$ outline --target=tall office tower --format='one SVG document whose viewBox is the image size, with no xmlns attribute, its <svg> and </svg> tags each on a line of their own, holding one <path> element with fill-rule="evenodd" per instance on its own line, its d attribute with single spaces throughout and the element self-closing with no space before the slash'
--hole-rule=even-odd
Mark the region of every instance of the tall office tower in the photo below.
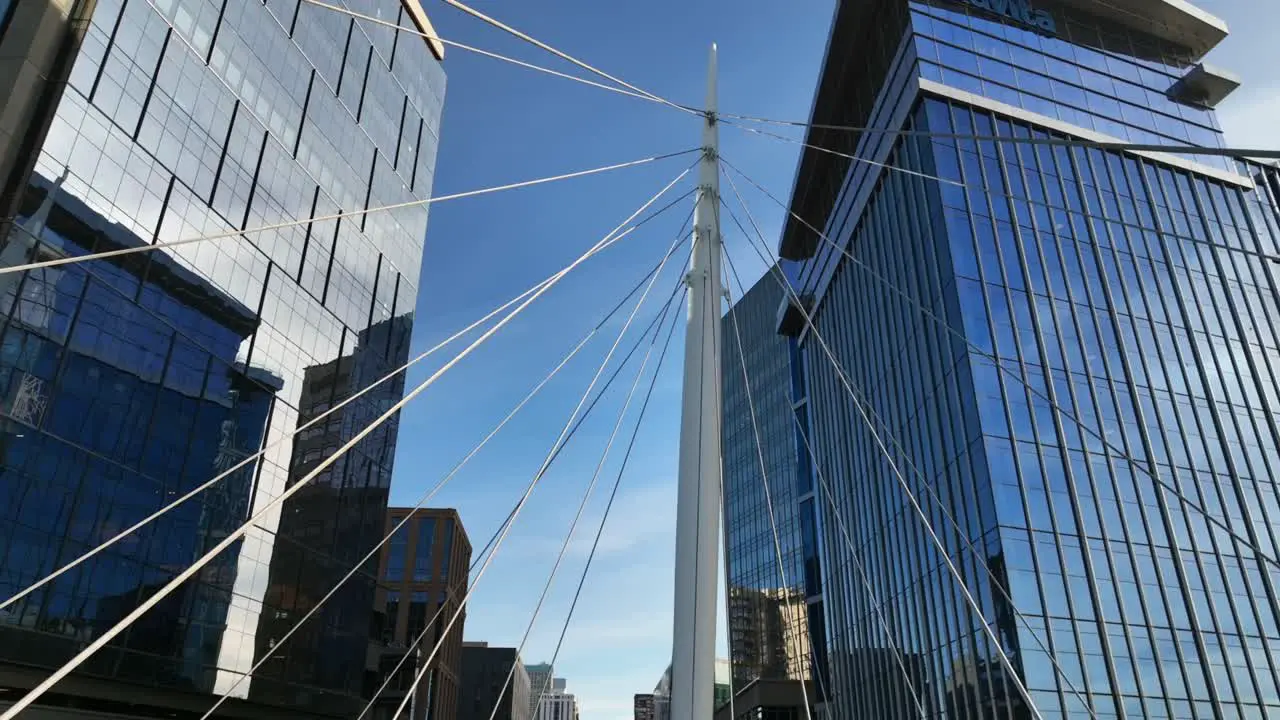
<svg viewBox="0 0 1280 720">
<path fill-rule="evenodd" d="M 370 655 L 377 658 L 374 670 L 379 687 L 399 664 L 401 669 L 379 697 L 370 717 L 391 718 L 418 675 L 420 677 L 410 706 L 413 720 L 453 720 L 456 714 L 461 674 L 461 652 L 466 612 L 458 613 L 466 593 L 472 548 L 456 509 L 390 508 L 387 518 L 388 534 L 408 516 L 409 521 L 397 531 L 383 550 L 379 563 L 379 585 L 375 610 L 375 625 L 380 631 Z M 457 613 L 458 618 L 446 636 L 443 632 Z M 435 653 L 426 671 L 422 665 Z M 408 652 L 414 660 L 403 660 Z"/>
<path fill-rule="evenodd" d="M 813 480 L 831 489 L 819 506 L 833 718 L 919 717 L 918 702 L 929 717 L 1032 717 L 1015 677 L 1044 717 L 1230 718 L 1280 715 L 1276 660 L 1280 495 L 1276 488 L 1280 296 L 1272 269 L 1280 236 L 1277 170 L 1222 157 L 1089 146 L 1094 140 L 1223 147 L 1213 107 L 1236 83 L 1200 60 L 1228 35 L 1225 24 L 1184 0 L 877 1 L 840 3 L 811 117 L 816 124 L 914 131 L 862 133 L 812 127 L 806 141 L 858 159 L 807 150 L 800 162 L 790 208 L 853 258 L 843 255 L 798 221 L 788 221 L 780 248 L 818 333 L 791 307 L 779 325 L 799 343 L 796 389 L 816 452 Z M 944 548 L 939 552 L 903 486 L 911 490 Z M 974 611 L 943 557 L 953 562 L 981 612 Z"/>
<path fill-rule="evenodd" d="M 215 234 L 215 240 L 0 277 L 8 300 L 0 353 L 0 409 L 7 499 L 0 506 L 0 580 L 5 598 L 267 445 L 266 455 L 0 616 L 8 687 L 30 687 L 252 516 L 262 513 L 252 531 L 54 690 L 50 702 L 69 696 L 83 709 L 203 713 L 215 692 L 234 695 L 226 713 L 354 717 L 363 707 L 376 567 L 357 574 L 283 647 L 281 639 L 381 537 L 397 426 L 388 423 L 312 481 L 309 472 L 403 393 L 403 380 L 390 381 L 293 439 L 295 429 L 406 361 L 428 212 L 425 204 L 259 231 L 264 226 L 424 199 L 430 194 L 444 83 L 440 50 L 413 36 L 303 2 L 230 0 L 12 0 L 0 3 L 0 97 L 0 266 Z M 431 31 L 417 0 L 377 0 L 358 9 L 407 27 Z M 309 486 L 282 507 L 267 503 L 306 478 Z"/>
<path fill-rule="evenodd" d="M 553 665 L 546 663 L 540 663 L 525 666 L 529 678 L 531 690 L 529 701 L 529 718 L 536 718 L 538 711 L 540 693 L 553 690 L 551 683 L 554 673 Z"/>
<path fill-rule="evenodd" d="M 457 718 L 461 720 L 531 720 L 535 717 L 530 711 L 529 698 L 533 693 L 528 674 L 516 648 L 489 647 L 485 642 L 462 642 L 462 684 L 458 695 Z M 512 679 L 507 683 L 508 674 Z"/>
<path fill-rule="evenodd" d="M 722 323 L 724 502 L 726 545 L 729 647 L 735 688 L 740 689 L 757 679 L 808 679 L 811 665 L 808 599 L 819 600 L 817 556 L 804 557 L 801 518 L 812 518 L 812 495 L 799 499 L 797 436 L 790 391 L 790 352 L 788 340 L 775 331 L 776 314 L 785 292 L 774 278 L 767 274 L 735 302 Z M 824 637 L 819 625 L 813 637 Z M 813 533 L 811 522 L 802 530 Z"/>
</svg>

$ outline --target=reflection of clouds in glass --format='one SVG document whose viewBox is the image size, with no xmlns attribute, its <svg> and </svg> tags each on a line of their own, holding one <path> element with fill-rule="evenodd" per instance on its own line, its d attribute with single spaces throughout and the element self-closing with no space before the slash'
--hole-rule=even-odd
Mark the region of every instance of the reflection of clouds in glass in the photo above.
<svg viewBox="0 0 1280 720">
<path fill-rule="evenodd" d="M 8 309 L 18 302 L 6 340 L 59 353 L 59 371 L 32 384 L 21 378 L 10 415 L 41 429 L 14 438 L 47 441 L 46 433 L 70 440 L 72 445 L 52 444 L 59 464 L 89 463 L 76 490 L 75 504 L 89 512 L 79 531 L 96 541 L 105 541 L 134 519 L 124 519 L 165 499 L 156 484 L 177 481 L 174 466 L 194 471 L 219 469 L 219 455 L 225 453 L 223 467 L 259 444 L 271 389 L 252 385 L 232 361 L 239 340 L 251 331 L 251 314 L 192 273 L 185 272 L 162 252 L 149 255 L 148 273 L 129 263 L 94 262 L 4 276 L 22 280 L 21 297 L 15 284 L 0 297 Z M 245 471 L 224 480 L 197 500 L 156 521 L 156 526 L 125 539 L 102 557 L 126 561 L 91 586 L 81 586 L 79 603 L 97 602 L 97 619 L 108 626 L 132 607 L 139 588 L 159 588 L 158 582 L 146 575 L 138 585 L 139 553 L 146 552 L 151 563 L 177 569 L 193 559 L 191 544 L 225 536 L 246 515 L 250 472 Z M 86 247 L 139 247 L 144 240 L 87 205 L 82 199 L 38 174 L 31 179 L 33 198 L 44 192 L 40 208 L 19 231 L 40 231 L 40 258 L 83 252 Z M 183 596 L 175 595 L 143 622 L 144 633 L 134 632 L 135 649 L 174 657 L 174 648 L 197 637 L 195 627 L 166 610 Z M 231 576 L 233 551 L 221 554 L 203 574 L 192 592 L 207 593 L 213 587 L 247 582 L 245 593 L 261 593 L 262 571 L 237 580 Z M 94 503 L 116 491 L 129 493 L 133 507 L 121 518 L 92 521 Z M 174 663 L 173 677 L 157 676 L 161 682 L 208 683 L 194 649 Z M 11 236 L 6 266 L 26 261 L 35 240 Z M 52 514 L 29 504 L 26 510 L 41 520 L 40 533 L 52 535 L 68 532 Z M 234 655 L 243 638 L 234 631 L 244 623 L 234 617 L 223 648 Z M 223 621 L 216 601 L 204 608 L 199 621 L 212 625 Z M 234 600 L 238 615 L 256 612 L 248 598 Z M 100 466 L 125 462 L 130 464 L 105 475 Z M 110 436 L 115 423 L 121 436 L 129 436 L 128 445 Z M 66 612 L 45 600 L 44 612 Z M 250 373 L 269 383 L 272 379 L 250 367 Z M 269 553 L 250 547 L 263 563 Z M 148 440 L 146 452 L 136 446 Z"/>
<path fill-rule="evenodd" d="M 89 114 L 83 115 L 79 133 L 69 124 L 65 113 L 60 113 L 50 125 L 49 139 L 37 164 L 39 173 L 55 178 L 65 165 L 70 171 L 64 190 L 107 218 L 146 239 L 154 236 L 162 242 L 222 233 L 233 229 L 181 183 L 174 183 L 162 224 L 168 172 L 115 126 Z M 377 259 L 380 252 L 387 253 L 381 280 L 394 286 L 395 271 L 416 282 L 421 244 L 409 245 L 400 238 L 421 237 L 413 228 L 426 228 L 426 206 L 421 206 L 367 215 L 368 233 L 359 232 L 359 216 L 344 221 L 336 244 L 334 270 L 342 279 L 340 291 L 347 295 L 367 293 L 380 280 Z M 250 307 L 256 307 L 266 275 L 267 254 L 283 268 L 297 268 L 306 225 L 236 237 L 228 237 L 178 247 L 170 251 L 176 259 Z M 268 176 L 260 176 L 263 191 L 250 209 L 250 228 L 295 220 L 310 215 L 309 198 L 302 198 L 297 189 L 307 178 L 290 176 L 288 169 L 301 172 L 296 163 L 280 162 Z M 400 180 L 386 179 L 384 192 L 392 197 L 375 205 L 414 200 Z M 107 157 L 92 136 L 102 135 L 124 155 L 118 158 Z M 367 319 L 357 312 L 341 318 L 349 326 L 362 328 Z M 342 314 L 342 308 L 367 308 L 367 304 L 357 301 L 326 310 Z M 316 298 L 309 298 L 318 310 L 320 306 Z M 275 199 L 285 197 L 286 208 Z"/>
<path fill-rule="evenodd" d="M 252 679 L 247 679 L 232 691 L 232 686 L 251 669 L 255 660 L 255 638 L 270 577 L 270 565 L 274 544 L 274 534 L 279 525 L 280 507 L 275 507 L 267 512 L 244 537 L 236 564 L 236 572 L 231 603 L 222 644 L 219 649 L 218 668 L 215 684 L 215 693 L 231 693 L 231 697 L 248 698 Z M 261 507 L 284 491 L 286 474 L 278 468 L 263 467 L 254 503 L 255 508 Z"/>
<path fill-rule="evenodd" d="M 245 536 L 237 563 L 236 577 L 218 658 L 218 669 L 214 684 L 214 693 L 230 693 L 233 698 L 248 698 L 252 678 L 247 679 L 232 691 L 232 686 L 249 672 L 254 660 L 254 637 L 262 605 L 261 601 L 256 599 L 264 593 L 269 574 L 269 557 L 272 540 L 262 531 L 254 529 Z"/>
<path fill-rule="evenodd" d="M 235 0 L 223 18 L 214 4 L 193 6 L 172 0 L 107 4 L 94 16 L 86 49 L 76 60 L 71 87 L 63 94 L 36 168 L 50 178 L 69 167 L 65 191 L 143 243 L 184 239 L 306 217 L 319 188 L 318 213 L 378 205 L 426 197 L 427 192 L 408 191 L 406 182 L 430 177 L 430 168 L 387 155 L 403 134 L 398 126 L 365 127 L 341 103 L 300 123 L 310 66 L 295 45 L 264 12 L 279 8 Z M 345 348 L 350 382 L 338 393 L 351 392 L 385 374 L 381 357 L 351 358 L 358 336 L 372 323 L 412 310 L 428 210 L 419 207 L 369 216 L 362 234 L 360 218 L 319 228 L 309 237 L 305 226 L 194 243 L 162 252 L 174 268 L 188 271 L 246 308 L 250 331 L 223 344 L 218 359 L 236 358 L 248 376 L 271 375 L 282 384 L 262 442 L 273 445 L 255 472 L 243 471 L 246 490 L 229 513 L 238 521 L 280 495 L 288 485 L 297 443 L 292 440 L 308 369 L 336 362 Z M 206 642 L 219 642 L 214 691 L 227 693 L 277 632 L 262 629 L 276 532 L 296 507 L 268 511 L 231 556 L 219 561 L 218 574 L 233 589 L 223 629 L 206 627 Z M 396 424 L 393 420 L 370 438 L 357 475 L 369 497 L 338 508 L 362 521 L 385 498 Z M 31 275 L 22 296 L 0 287 L 0 311 L 22 300 L 16 323 L 38 330 L 55 324 L 53 289 L 76 273 L 59 269 Z M 422 50 L 407 45 L 397 52 L 397 66 L 414 67 L 419 76 L 407 78 L 412 98 L 431 97 L 420 156 L 432 160 L 444 81 L 438 64 L 411 54 Z M 401 379 L 336 417 L 332 432 L 346 439 L 404 392 Z M 226 445 L 233 426 L 224 421 L 204 428 L 210 472 L 253 451 Z M 360 99 L 372 118 L 397 118 L 405 99 L 399 84 L 377 76 L 368 86 L 391 94 Z M 359 688 L 333 683 L 335 665 L 307 676 L 291 669 L 279 678 L 358 699 Z M 198 365 L 187 345 L 200 345 L 202 337 L 175 343 L 187 357 L 176 357 L 178 391 L 189 395 Z M 327 664 L 354 644 L 351 635 L 319 630 L 331 654 L 316 661 Z M 350 538 L 337 552 L 341 556 L 369 536 L 347 517 L 335 528 Z M 208 380 L 213 402 L 226 407 L 238 384 Z M 384 144 L 371 194 L 366 188 L 373 159 L 369 131 Z M 247 698 L 272 682 L 261 677 L 234 690 L 235 697 Z M 184 667 L 207 688 L 210 673 L 188 657 Z M 408 342 L 391 343 L 389 367 L 403 363 Z M 354 590 L 341 615 L 367 611 Z M 340 483 L 347 459 L 315 484 Z M 305 8 L 300 14 L 342 24 L 331 12 Z M 304 136 L 297 163 L 290 155 L 298 127 Z M 316 37 L 306 18 L 297 23 L 298 37 Z M 333 261 L 328 258 L 337 226 L 344 226 Z M 327 94 L 323 79 L 315 87 L 317 109 Z M 133 256 L 140 266 L 162 257 L 154 253 Z M 84 99 L 101 80 L 92 106 Z M 274 56 L 271 67 L 260 62 L 267 50 Z M 365 90 L 353 83 L 343 96 Z M 424 77 L 437 87 L 417 87 Z M 324 168 L 327 178 L 306 172 Z M 212 69 L 202 59 L 212 50 Z M 221 25 L 217 44 L 211 30 Z"/>
</svg>

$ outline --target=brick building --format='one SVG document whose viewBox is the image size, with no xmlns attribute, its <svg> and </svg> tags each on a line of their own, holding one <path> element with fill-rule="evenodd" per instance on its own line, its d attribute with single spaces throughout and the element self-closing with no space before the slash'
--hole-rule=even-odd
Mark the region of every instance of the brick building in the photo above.
<svg viewBox="0 0 1280 720">
<path fill-rule="evenodd" d="M 390 717 L 435 646 L 465 596 L 472 548 L 457 511 L 452 509 L 413 509 L 388 508 L 387 533 L 406 517 L 411 517 L 384 548 L 379 561 L 379 582 L 375 605 L 375 636 L 369 659 L 376 669 L 370 672 L 375 691 L 407 651 L 413 653 L 416 659 L 406 663 L 379 698 L 375 718 Z M 455 720 L 460 678 L 464 612 L 450 631 L 418 686 L 409 720 Z M 421 644 L 414 642 L 422 634 Z"/>
</svg>

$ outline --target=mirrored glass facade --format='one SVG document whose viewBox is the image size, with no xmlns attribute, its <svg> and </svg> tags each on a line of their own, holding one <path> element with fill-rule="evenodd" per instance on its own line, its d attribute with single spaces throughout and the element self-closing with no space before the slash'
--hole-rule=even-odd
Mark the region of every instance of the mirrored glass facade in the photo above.
<svg viewBox="0 0 1280 720">
<path fill-rule="evenodd" d="M 258 324 L 253 312 L 161 253 L 153 253 L 149 267 L 86 263 L 0 276 L 0 308 L 6 321 L 0 343 L 0 394 L 3 411 L 3 480 L 0 484 L 1 593 L 6 599 L 259 448 L 280 379 L 265 369 L 236 362 L 236 350 Z M 0 659 L 8 662 L 58 664 L 128 613 L 174 575 L 241 524 L 252 502 L 253 469 L 244 467 L 202 495 L 120 541 L 115 547 L 2 611 Z M 88 664 L 87 672 L 193 690 L 204 676 L 202 665 L 216 660 L 216 639 L 227 616 L 226 598 L 236 573 L 236 547 L 217 557 L 198 581 L 173 594 Z M 87 248 L 134 247 L 141 242 L 73 198 L 49 199 L 50 204 L 11 233 L 5 255 L 15 248 L 42 259 L 85 253 Z M 58 193 L 41 180 L 40 194 Z"/>
<path fill-rule="evenodd" d="M 407 361 L 427 217 L 425 204 L 259 231 L 264 226 L 424 199 L 430 196 L 445 81 L 440 61 L 423 40 L 296 0 L 103 0 L 97 3 L 59 99 L 49 107 L 47 134 L 25 138 L 36 153 L 19 221 L 35 213 L 55 177 L 65 176 L 37 242 L 19 227 L 8 236 L 2 264 L 215 234 L 228 236 L 114 259 L 0 276 L 6 294 L 0 370 L 5 462 L 0 487 L 0 595 L 6 597 L 267 444 L 264 458 L 0 616 L 2 659 L 48 672 L 284 491 L 307 478 L 329 456 L 403 395 L 403 379 L 391 380 L 294 438 L 293 431 Z M 368 436 L 283 505 L 265 513 L 245 538 L 82 668 L 88 695 L 94 678 L 141 683 L 156 691 L 227 692 L 241 700 L 346 717 L 359 712 L 374 668 L 366 667 L 377 569 L 371 562 L 249 680 L 243 676 L 381 538 L 398 428 L 393 420 Z M 413 28 L 422 12 L 413 0 L 348 2 L 350 9 Z M 179 696 L 152 693 L 157 705 Z M 203 709 L 209 699 L 182 698 Z"/>
<path fill-rule="evenodd" d="M 1277 672 L 1280 490 L 1272 481 L 1280 459 L 1277 249 L 1280 231 L 1277 171 L 1234 160 L 969 139 L 1125 139 L 1221 147 L 1212 110 L 1160 100 L 1205 50 L 1169 27 L 1118 21 L 1107 3 L 883 2 L 840 11 L 833 38 L 855 38 L 872 18 L 896 34 L 896 46 L 880 40 L 866 69 L 828 60 L 814 120 L 928 131 L 935 137 L 811 133 L 810 141 L 894 166 L 803 160 L 792 205 L 856 260 L 790 227 L 782 242 L 790 273 L 812 297 L 816 327 L 841 366 L 838 373 L 812 332 L 801 334 L 795 364 L 816 462 L 834 500 L 819 515 L 832 711 L 839 718 L 918 717 L 917 701 L 929 717 L 978 718 L 1032 717 L 995 649 L 997 642 L 1045 718 L 1261 718 L 1280 714 Z M 870 420 L 942 542 L 938 549 L 847 391 L 841 373 L 866 400 Z M 1025 21 L 1014 5 L 1050 14 L 1054 34 Z M 953 562 L 981 612 L 974 610 L 943 558 Z M 857 53 L 858 45 L 833 44 L 833 53 Z M 870 582 L 852 571 L 854 552 Z M 1157 3 L 1127 3 L 1137 13 Z"/>
<path fill-rule="evenodd" d="M 800 532 L 797 474 L 796 432 L 791 409 L 789 340 L 774 332 L 775 314 L 784 292 L 772 276 L 765 276 L 739 298 L 722 321 L 723 385 L 723 463 L 729 638 L 734 687 L 741 688 L 756 679 L 808 679 L 811 665 L 803 548 Z"/>
</svg>

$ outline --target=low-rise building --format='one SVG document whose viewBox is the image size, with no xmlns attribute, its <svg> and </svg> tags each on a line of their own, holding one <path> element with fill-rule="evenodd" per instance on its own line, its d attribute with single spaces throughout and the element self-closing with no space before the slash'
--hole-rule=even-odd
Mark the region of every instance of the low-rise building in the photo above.
<svg viewBox="0 0 1280 720">
<path fill-rule="evenodd" d="M 637 694 L 634 696 L 633 711 L 633 720 L 654 720 L 654 709 L 655 696 L 651 693 L 646 694 Z"/>
<path fill-rule="evenodd" d="M 489 647 L 485 642 L 463 642 L 461 649 L 462 682 L 458 696 L 456 719 L 462 720 L 530 720 L 529 699 L 532 691 L 528 674 L 516 648 Z M 508 674 L 512 679 L 507 682 Z"/>
<path fill-rule="evenodd" d="M 443 639 L 438 636 L 458 612 L 466 593 L 471 546 L 456 509 L 388 508 L 386 532 L 402 524 L 383 549 L 379 563 L 379 581 L 375 597 L 374 632 L 369 662 L 379 685 L 387 682 L 374 707 L 374 720 L 392 717 L 411 687 L 415 689 L 408 720 L 455 720 L 460 681 L 464 610 Z M 429 669 L 422 670 L 426 658 L 432 657 Z M 399 665 L 395 678 L 386 678 Z M 432 655 L 437 641 L 441 647 Z M 422 676 L 414 687 L 414 678 Z"/>
</svg>

